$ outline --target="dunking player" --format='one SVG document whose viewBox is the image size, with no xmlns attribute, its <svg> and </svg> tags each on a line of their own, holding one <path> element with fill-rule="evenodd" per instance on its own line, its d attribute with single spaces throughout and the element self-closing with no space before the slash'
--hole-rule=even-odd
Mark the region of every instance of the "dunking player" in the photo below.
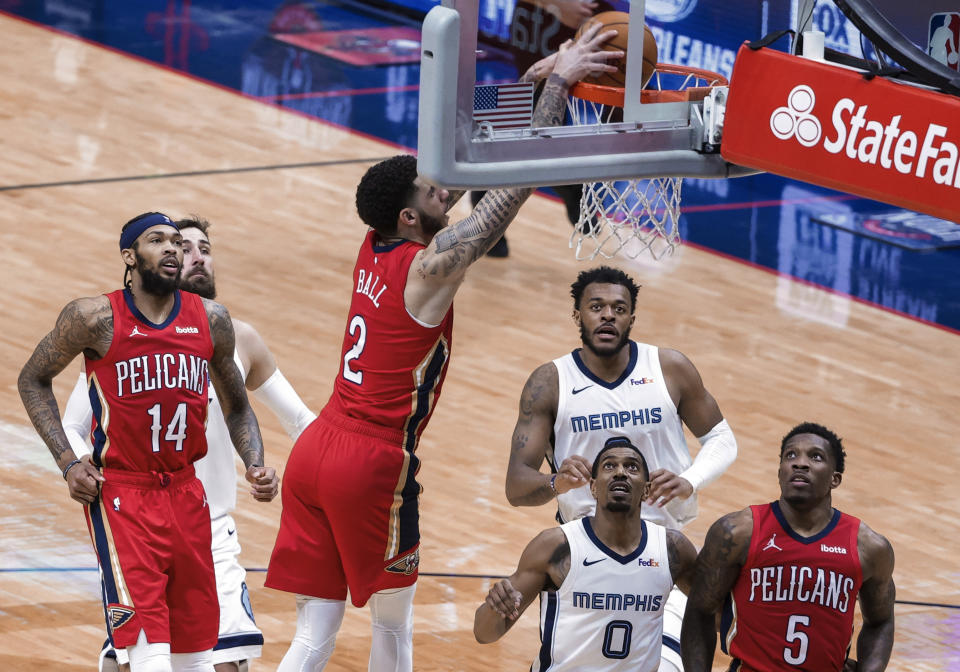
<svg viewBox="0 0 960 672">
<path fill-rule="evenodd" d="M 649 506 L 644 508 L 644 518 L 677 530 L 696 518 L 698 491 L 718 477 L 735 459 L 737 451 L 735 439 L 713 396 L 706 390 L 695 366 L 680 352 L 634 342 L 629 337 L 634 322 L 638 287 L 630 277 L 618 269 L 603 266 L 581 272 L 570 290 L 574 301 L 573 318 L 580 330 L 583 347 L 537 368 L 528 378 L 521 397 L 506 480 L 507 499 L 515 506 L 541 505 L 557 497 L 559 522 L 571 521 L 593 512 L 595 503 L 588 490 L 590 465 L 611 431 L 627 434 L 644 452 L 652 469 Z M 685 597 L 675 589 L 667 602 L 661 671 L 680 670 L 679 637 Z M 695 460 L 691 460 L 681 422 L 698 437 L 702 447 Z M 552 474 L 543 474 L 539 470 L 545 458 L 550 462 Z"/>
<path fill-rule="evenodd" d="M 213 653 L 213 661 L 217 672 L 245 670 L 250 659 L 260 657 L 263 637 L 254 620 L 243 568 L 238 559 L 240 548 L 237 527 L 231 514 L 237 503 L 235 462 L 236 456 L 218 399 L 211 387 L 209 412 L 206 432 L 208 454 L 194 463 L 196 474 L 203 484 L 211 514 L 212 548 L 220 609 L 220 625 L 218 641 Z M 295 440 L 307 425 L 315 418 L 277 367 L 274 357 L 256 330 L 249 324 L 233 318 L 236 341 L 234 359 L 249 391 L 276 414 L 287 433 Z M 183 240 L 184 260 L 180 288 L 212 301 L 216 296 L 214 258 L 206 220 L 195 217 L 176 221 Z M 88 442 L 92 419 L 86 376 L 81 374 L 64 412 L 63 425 L 75 453 L 79 456 L 90 453 Z M 114 650 L 109 641 L 101 653 L 100 672 L 107 672 L 128 663 L 125 649 Z"/>
<path fill-rule="evenodd" d="M 275 470 L 263 467 L 263 448 L 256 419 L 248 404 L 241 377 L 233 361 L 234 331 L 225 307 L 177 289 L 183 259 L 181 233 L 166 215 L 148 212 L 129 221 L 120 232 L 120 251 L 126 267 L 125 288 L 103 296 L 73 300 L 63 309 L 53 330 L 42 340 L 22 370 L 18 381 L 21 397 L 33 423 L 61 468 L 72 498 L 84 504 L 88 526 L 101 568 L 104 608 L 111 637 L 116 647 L 127 648 L 133 671 L 212 670 L 211 651 L 216 642 L 219 613 L 211 547 L 210 517 L 203 486 L 194 474 L 193 462 L 207 453 L 204 426 L 207 415 L 209 381 L 214 384 L 232 440 L 246 466 L 255 499 L 269 502 L 277 491 Z M 92 457 L 77 459 L 64 432 L 51 386 L 51 380 L 82 352 L 94 416 Z"/>
<path fill-rule="evenodd" d="M 641 510 L 649 484 L 649 472 L 643 454 L 625 437 L 608 438 L 592 465 L 590 492 L 596 503 L 596 513 L 544 531 L 528 544 L 513 575 L 495 584 L 475 615 L 474 634 L 481 644 L 498 640 L 514 623 L 536 596 L 540 594 L 542 646 L 530 670 L 572 670 L 652 672 L 658 670 L 666 599 L 675 582 L 687 590 L 696 556 L 694 545 L 681 533 L 642 519 Z"/>
<path fill-rule="evenodd" d="M 532 189 L 491 190 L 466 219 L 448 226 L 446 212 L 457 197 L 418 178 L 414 157 L 398 156 L 371 167 L 357 187 L 357 207 L 361 218 L 370 228 L 361 247 L 353 276 L 354 290 L 342 351 L 342 363 L 330 401 L 294 446 L 285 471 L 281 524 L 264 585 L 297 594 L 297 632 L 279 670 L 320 670 L 331 655 L 348 593 L 357 607 L 370 601 L 373 632 L 370 660 L 371 670 L 408 670 L 412 668 L 412 606 L 419 559 L 418 471 L 417 442 L 438 400 L 451 349 L 452 300 L 470 266 L 499 239 Z M 594 29 L 550 58 L 544 69 L 550 73 L 535 113 L 535 126 L 557 125 L 561 121 L 568 87 L 586 73 L 612 70 L 605 63 L 611 53 L 597 50 L 610 35 Z"/>
<path fill-rule="evenodd" d="M 886 668 L 893 646 L 895 587 L 892 577 L 894 552 L 888 541 L 861 521 L 832 507 L 831 492 L 841 483 L 846 453 L 837 434 L 816 423 L 803 423 L 791 429 L 781 442 L 779 476 L 781 496 L 777 502 L 753 506 L 725 516 L 711 526 L 698 559 L 682 632 L 683 663 L 689 672 L 707 672 L 712 668 L 716 638 L 716 616 L 723 609 L 721 647 L 735 659 L 731 668 L 745 672 L 801 670 L 878 672 Z M 856 649 L 858 661 L 848 657 L 858 594 L 863 620 Z"/>
</svg>

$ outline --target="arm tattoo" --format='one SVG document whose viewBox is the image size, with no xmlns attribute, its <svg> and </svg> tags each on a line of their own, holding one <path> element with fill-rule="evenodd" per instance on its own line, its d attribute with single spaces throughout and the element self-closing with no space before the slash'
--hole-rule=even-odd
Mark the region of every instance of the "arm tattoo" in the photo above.
<svg viewBox="0 0 960 672">
<path fill-rule="evenodd" d="M 439 232 L 434 238 L 435 251 L 423 258 L 418 274 L 422 277 L 432 276 L 440 278 L 447 277 L 463 272 L 465 268 L 486 254 L 499 240 L 533 190 L 529 187 L 489 190 L 467 218 Z M 552 73 L 546 83 L 537 104 L 532 123 L 534 127 L 558 126 L 563 122 L 568 86 L 565 79 Z"/>
<path fill-rule="evenodd" d="M 236 451 L 243 460 L 245 467 L 264 464 L 263 446 L 258 424 L 247 398 L 243 379 L 234 361 L 235 337 L 232 323 L 228 311 L 221 304 L 204 299 L 204 303 L 207 311 L 214 348 L 211 364 L 212 378 L 223 409 L 226 424 Z"/>
<path fill-rule="evenodd" d="M 488 191 L 471 214 L 463 220 L 443 230 L 435 236 L 435 253 L 424 258 L 422 272 L 424 276 L 446 277 L 463 270 L 486 253 L 497 242 L 516 215 L 520 207 L 532 191 L 529 187 Z"/>
<path fill-rule="evenodd" d="M 20 373 L 18 380 L 18 389 L 25 408 L 34 426 L 60 467 L 64 466 L 62 457 L 70 448 L 69 441 L 64 433 L 57 403 L 52 388 L 52 381 L 77 355 L 86 350 L 93 356 L 103 354 L 109 349 L 113 331 L 113 317 L 109 302 L 104 296 L 91 299 L 78 299 L 68 304 L 60 314 L 53 330 L 42 339 Z"/>
</svg>

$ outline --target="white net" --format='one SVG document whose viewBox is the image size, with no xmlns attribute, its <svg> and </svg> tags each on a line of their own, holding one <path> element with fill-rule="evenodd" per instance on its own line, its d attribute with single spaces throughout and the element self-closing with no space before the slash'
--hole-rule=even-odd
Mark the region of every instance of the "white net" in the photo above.
<svg viewBox="0 0 960 672">
<path fill-rule="evenodd" d="M 647 252 L 656 260 L 672 254 L 680 243 L 679 226 L 682 177 L 662 176 L 657 178 L 584 183 L 580 206 L 580 217 L 574 228 L 569 244 L 578 260 L 592 260 L 598 257 L 609 259 L 619 255 L 633 259 Z M 609 123 L 617 120 L 620 111 L 618 107 L 571 96 L 568 100 L 568 111 L 574 125 Z"/>
<path fill-rule="evenodd" d="M 577 260 L 592 260 L 599 256 L 608 259 L 618 255 L 633 259 L 646 252 L 658 260 L 673 253 L 680 243 L 679 224 L 682 178 L 672 176 L 647 179 L 591 183 L 584 184 L 580 207 L 580 218 L 571 236 L 570 247 L 574 249 Z"/>
</svg>

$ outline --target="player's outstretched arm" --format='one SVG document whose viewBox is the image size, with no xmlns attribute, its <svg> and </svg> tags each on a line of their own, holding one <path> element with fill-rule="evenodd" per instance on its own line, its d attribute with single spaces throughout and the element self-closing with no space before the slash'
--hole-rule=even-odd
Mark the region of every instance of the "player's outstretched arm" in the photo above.
<svg viewBox="0 0 960 672">
<path fill-rule="evenodd" d="M 661 348 L 659 352 L 661 366 L 671 396 L 677 405 L 679 418 L 698 437 L 701 447 L 692 465 L 679 475 L 664 469 L 655 470 L 651 475 L 650 504 L 659 501 L 660 507 L 675 498 L 685 499 L 715 480 L 733 463 L 737 454 L 736 440 L 724 418 L 714 397 L 707 391 L 695 366 L 686 356 L 675 350 Z"/>
<path fill-rule="evenodd" d="M 858 545 L 863 573 L 863 582 L 859 596 L 863 622 L 857 641 L 857 672 L 880 672 L 886 669 L 891 654 L 894 635 L 894 618 L 895 586 L 892 576 L 894 565 L 894 552 L 888 540 L 862 523 L 858 534 Z"/>
<path fill-rule="evenodd" d="M 732 588 L 746 559 L 753 527 L 750 508 L 724 516 L 711 526 L 695 564 L 692 586 L 688 592 L 688 599 L 681 632 L 681 650 L 683 666 L 686 672 L 711 672 L 716 644 L 716 625 L 715 616 L 721 609 L 725 599 Z"/>
<path fill-rule="evenodd" d="M 233 322 L 236 336 L 237 351 L 247 373 L 245 385 L 258 401 L 264 404 L 274 413 L 289 436 L 296 441 L 301 432 L 317 417 L 307 407 L 279 369 L 273 355 L 260 335 L 252 325 L 234 318 Z"/>
<path fill-rule="evenodd" d="M 542 532 L 528 544 L 520 558 L 517 569 L 511 576 L 496 583 L 489 591 L 485 601 L 476 610 L 474 628 L 475 639 L 482 644 L 495 642 L 508 631 L 540 592 L 549 586 L 559 586 L 569 571 L 570 550 L 565 536 L 560 528 L 553 528 Z"/>
<path fill-rule="evenodd" d="M 252 485 L 251 491 L 255 499 L 262 501 L 270 501 L 276 496 L 278 485 L 275 469 L 264 467 L 264 451 L 258 424 L 247 398 L 243 379 L 234 361 L 235 335 L 232 322 L 226 307 L 213 301 L 203 299 L 209 322 L 214 348 L 210 363 L 210 375 L 223 411 L 224 417 L 233 445 L 246 466 L 246 478 Z"/>
<path fill-rule="evenodd" d="M 411 267 L 404 295 L 407 308 L 418 319 L 428 324 L 438 324 L 446 313 L 469 266 L 483 256 L 502 236 L 533 188 L 489 189 L 467 218 L 445 228 L 435 235 L 427 247 L 418 253 Z M 545 84 L 536 107 L 532 123 L 534 127 L 558 126 L 562 123 L 569 87 L 586 75 L 614 71 L 616 67 L 605 64 L 610 60 L 621 57 L 623 52 L 600 50 L 602 43 L 615 35 L 615 31 L 600 32 L 599 24 L 584 33 L 578 41 L 565 43 L 553 59 L 553 68 Z"/>
<path fill-rule="evenodd" d="M 692 542 L 679 530 L 667 529 L 667 546 L 670 570 L 674 582 L 685 594 L 689 594 L 692 586 L 697 553 L 696 549 Z"/>
<path fill-rule="evenodd" d="M 52 387 L 52 380 L 78 355 L 86 350 L 95 356 L 102 356 L 109 349 L 113 332 L 113 316 L 109 301 L 105 296 L 73 300 L 61 311 L 53 330 L 42 339 L 22 369 L 18 379 L 18 389 L 26 411 L 38 433 L 49 449 L 68 484 L 71 498 L 82 503 L 91 503 L 98 494 L 98 483 L 104 479 L 88 461 L 79 461 L 65 433 Z"/>
</svg>

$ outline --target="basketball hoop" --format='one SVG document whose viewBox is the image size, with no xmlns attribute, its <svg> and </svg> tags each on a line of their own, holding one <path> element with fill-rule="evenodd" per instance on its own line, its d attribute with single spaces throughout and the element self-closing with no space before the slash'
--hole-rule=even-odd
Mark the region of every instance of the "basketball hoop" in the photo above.
<svg viewBox="0 0 960 672">
<path fill-rule="evenodd" d="M 671 254 L 680 243 L 679 224 L 682 176 L 662 176 L 646 179 L 609 181 L 584 184 L 580 207 L 580 216 L 569 242 L 578 260 L 592 260 L 598 256 L 610 259 L 619 253 L 632 259 L 648 251 L 655 261 Z M 647 88 L 641 92 L 641 103 L 696 102 L 703 101 L 715 87 L 727 86 L 728 80 L 717 73 L 690 67 L 659 63 Z M 625 88 L 579 82 L 571 88 L 567 108 L 574 125 L 612 124 L 621 122 Z"/>
</svg>

